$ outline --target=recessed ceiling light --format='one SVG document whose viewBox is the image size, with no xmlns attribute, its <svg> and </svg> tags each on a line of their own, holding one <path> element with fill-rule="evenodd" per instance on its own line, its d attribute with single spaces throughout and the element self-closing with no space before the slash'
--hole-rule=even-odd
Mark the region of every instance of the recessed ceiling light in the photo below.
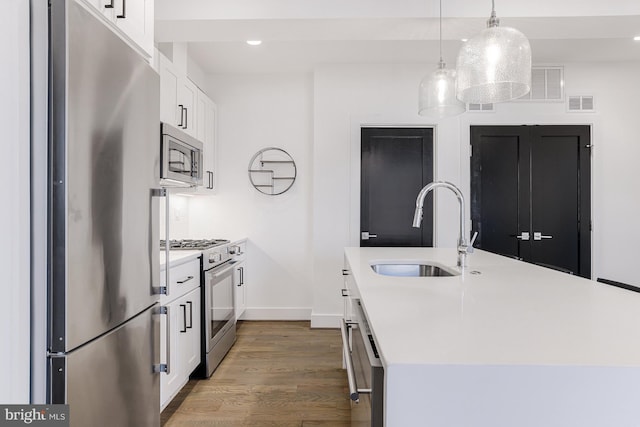
<svg viewBox="0 0 640 427">
<path fill-rule="evenodd" d="M 640 36 L 635 36 L 634 39 L 636 41 L 640 41 Z"/>
<path fill-rule="evenodd" d="M 466 38 L 462 38 L 461 40 L 462 42 L 466 42 L 469 40 Z"/>
<path fill-rule="evenodd" d="M 246 43 L 252 46 L 257 46 L 261 44 L 263 42 L 260 40 L 247 40 Z"/>
</svg>

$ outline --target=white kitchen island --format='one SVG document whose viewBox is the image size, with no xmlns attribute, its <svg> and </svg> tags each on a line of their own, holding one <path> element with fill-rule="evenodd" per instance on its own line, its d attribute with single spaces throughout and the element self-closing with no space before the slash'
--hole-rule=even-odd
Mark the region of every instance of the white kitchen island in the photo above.
<svg viewBox="0 0 640 427">
<path fill-rule="evenodd" d="M 345 248 L 345 265 L 363 305 L 385 369 L 385 426 L 393 427 L 640 427 L 640 294 L 591 281 L 478 250 L 468 257 L 468 266 L 461 275 L 452 277 L 394 277 L 379 275 L 370 266 L 381 261 L 427 261 L 456 269 L 456 249 L 418 248 Z"/>
</svg>

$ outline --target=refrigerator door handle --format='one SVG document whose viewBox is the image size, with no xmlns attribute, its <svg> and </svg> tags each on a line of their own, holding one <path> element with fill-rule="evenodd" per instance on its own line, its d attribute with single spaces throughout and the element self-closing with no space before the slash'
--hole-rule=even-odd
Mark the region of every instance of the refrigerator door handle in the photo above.
<svg viewBox="0 0 640 427">
<path fill-rule="evenodd" d="M 151 272 L 153 294 L 160 294 L 169 295 L 169 268 L 165 268 L 165 286 L 160 286 L 159 283 L 155 283 L 156 271 Z M 166 198 L 165 208 L 165 218 L 169 218 L 169 198 L 167 189 L 163 188 L 151 189 L 151 197 L 162 197 Z M 156 209 L 151 209 L 152 220 L 151 222 L 152 230 L 159 230 L 159 216 Z M 167 244 L 164 249 L 165 255 L 165 266 L 168 266 L 169 262 L 169 245 Z M 165 221 L 165 236 L 169 236 L 169 221 Z M 154 239 L 157 237 L 155 233 L 151 233 Z M 152 244 L 151 247 L 155 247 Z"/>
<path fill-rule="evenodd" d="M 166 315 L 166 324 L 165 335 L 166 333 L 165 349 L 166 363 L 161 363 L 153 366 L 153 372 L 158 373 L 163 372 L 170 375 L 170 368 L 171 364 L 170 360 L 171 336 L 171 323 L 170 306 L 159 306 L 153 314 L 160 315 Z"/>
</svg>

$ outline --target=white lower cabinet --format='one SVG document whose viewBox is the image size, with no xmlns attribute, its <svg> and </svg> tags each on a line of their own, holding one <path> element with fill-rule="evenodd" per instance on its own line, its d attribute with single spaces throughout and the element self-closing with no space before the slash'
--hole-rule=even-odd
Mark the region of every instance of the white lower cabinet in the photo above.
<svg viewBox="0 0 640 427">
<path fill-rule="evenodd" d="M 176 288 L 181 290 L 180 296 L 175 297 L 176 293 L 172 292 L 170 297 L 161 297 L 161 304 L 168 309 L 168 315 L 161 318 L 161 343 L 160 348 L 162 357 L 165 357 L 170 371 L 161 374 L 161 389 L 160 397 L 161 409 L 164 409 L 187 382 L 190 375 L 200 363 L 201 353 L 201 314 L 200 261 L 196 259 L 190 263 L 171 268 L 170 273 L 170 280 L 174 290 L 180 282 L 192 284 L 186 288 Z M 172 298 L 168 303 L 165 298 Z"/>
<path fill-rule="evenodd" d="M 232 242 L 229 247 L 229 250 L 235 263 L 234 274 L 233 278 L 234 284 L 234 307 L 236 316 L 236 320 L 240 319 L 247 307 L 247 285 L 248 281 L 247 266 L 247 257 L 246 253 L 247 241 L 242 239 L 241 241 Z"/>
</svg>

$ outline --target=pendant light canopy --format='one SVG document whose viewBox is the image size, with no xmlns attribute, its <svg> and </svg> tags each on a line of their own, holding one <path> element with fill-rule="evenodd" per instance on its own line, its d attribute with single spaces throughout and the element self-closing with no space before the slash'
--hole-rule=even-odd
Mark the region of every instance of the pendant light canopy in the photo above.
<svg viewBox="0 0 640 427">
<path fill-rule="evenodd" d="M 456 71 L 446 69 L 446 65 L 442 58 L 442 2 L 440 1 L 440 56 L 439 67 L 435 71 L 424 77 L 419 86 L 419 108 L 418 113 L 424 116 L 441 117 L 457 115 L 467 110 L 465 104 L 457 99 L 455 87 L 456 81 Z"/>
<path fill-rule="evenodd" d="M 519 31 L 513 28 L 505 27 L 499 27 L 499 20 L 496 16 L 494 4 L 492 0 L 492 13 L 490 18 L 487 22 L 487 28 L 464 44 L 459 52 L 457 60 L 457 97 L 464 102 L 482 104 L 502 102 L 522 97 L 530 91 L 531 83 L 531 49 L 528 39 Z"/>
</svg>

